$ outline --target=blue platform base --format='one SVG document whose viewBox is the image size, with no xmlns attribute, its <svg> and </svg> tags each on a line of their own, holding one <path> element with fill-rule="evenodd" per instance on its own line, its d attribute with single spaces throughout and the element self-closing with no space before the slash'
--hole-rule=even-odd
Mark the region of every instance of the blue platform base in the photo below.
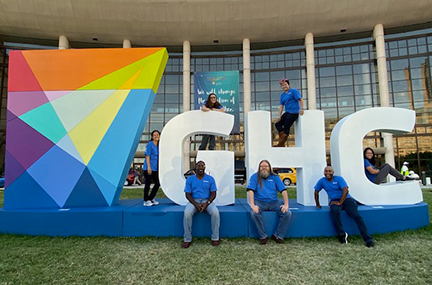
<svg viewBox="0 0 432 285">
<path fill-rule="evenodd" d="M 172 236 L 181 237 L 183 233 L 183 214 L 184 206 L 179 206 L 166 199 L 159 200 L 161 205 L 150 207 L 144 207 L 140 198 L 132 200 L 120 200 L 119 204 L 112 207 L 57 209 L 0 210 L 0 232 L 10 234 L 44 235 L 51 236 L 125 236 L 129 237 L 146 236 Z M 415 205 L 395 206 L 359 206 L 359 211 L 365 222 L 371 234 L 392 232 L 410 229 L 415 229 L 429 225 L 428 205 L 424 202 Z M 298 205 L 292 198 L 289 205 L 292 212 L 292 218 L 286 237 L 308 237 L 331 236 L 336 235 L 330 216 L 329 207 L 324 207 L 317 211 L 315 207 Z M 236 199 L 235 205 L 219 207 L 221 220 L 220 237 L 257 237 L 255 226 L 250 219 L 250 208 L 245 199 Z M 193 227 L 193 236 L 200 237 L 209 237 L 211 233 L 209 216 L 205 213 L 198 213 L 194 216 Z M 275 213 L 266 211 L 263 215 L 268 235 L 271 235 L 276 227 L 278 219 Z M 341 216 L 344 229 L 351 235 L 360 234 L 353 220 L 343 211 Z"/>
</svg>

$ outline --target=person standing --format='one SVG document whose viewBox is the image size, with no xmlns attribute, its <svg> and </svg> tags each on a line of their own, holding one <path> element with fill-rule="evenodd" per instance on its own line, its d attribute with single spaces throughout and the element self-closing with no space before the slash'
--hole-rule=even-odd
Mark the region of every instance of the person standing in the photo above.
<svg viewBox="0 0 432 285">
<path fill-rule="evenodd" d="M 304 104 L 300 92 L 296 89 L 290 87 L 289 79 L 283 78 L 279 82 L 283 92 L 280 97 L 279 115 L 275 126 L 279 133 L 279 141 L 276 147 L 284 147 L 286 142 L 288 138 L 290 129 L 293 124 L 298 118 L 299 114 L 303 116 L 304 110 Z M 282 112 L 285 108 L 285 113 Z"/>
<path fill-rule="evenodd" d="M 203 161 L 199 161 L 196 165 L 196 174 L 187 178 L 184 191 L 188 202 L 185 208 L 184 213 L 183 225 L 184 227 L 184 241 L 181 248 L 188 248 L 192 241 L 192 227 L 193 217 L 196 212 L 207 212 L 211 218 L 211 228 L 212 232 L 211 237 L 213 247 L 219 245 L 219 235 L 220 219 L 219 212 L 216 206 L 213 202 L 216 198 L 216 193 L 217 189 L 215 181 L 213 177 L 205 173 L 205 164 Z"/>
<path fill-rule="evenodd" d="M 144 201 L 143 206 L 149 206 L 157 205 L 160 203 L 154 199 L 160 186 L 158 174 L 159 152 L 159 146 L 160 132 L 157 130 L 153 130 L 151 134 L 151 141 L 147 144 L 145 154 L 145 161 L 143 165 L 143 169 L 145 178 L 144 197 Z M 150 194 L 149 194 L 151 182 L 154 182 L 154 185 Z"/>
<path fill-rule="evenodd" d="M 214 111 L 225 112 L 225 110 L 221 104 L 217 101 L 217 98 L 215 93 L 210 93 L 204 105 L 202 106 L 201 110 L 205 112 Z M 201 144 L 199 148 L 199 150 L 204 150 L 206 149 L 209 142 L 210 142 L 209 146 L 209 150 L 214 150 L 215 148 L 215 136 L 213 135 L 203 135 Z"/>
<path fill-rule="evenodd" d="M 251 176 L 247 188 L 249 201 L 251 208 L 251 218 L 257 228 L 260 245 L 265 245 L 269 238 L 266 233 L 261 212 L 268 211 L 273 211 L 277 213 L 279 217 L 278 225 L 274 233 L 271 238 L 278 244 L 282 243 L 288 229 L 291 216 L 291 212 L 289 210 L 288 195 L 285 186 L 277 174 L 273 172 L 269 161 L 263 159 L 259 164 L 259 171 Z M 277 194 L 278 192 L 282 193 L 283 203 L 279 201 Z"/>
<path fill-rule="evenodd" d="M 401 169 L 401 174 L 405 176 L 409 176 L 409 169 L 408 167 L 409 163 L 405 161 L 404 163 L 403 161 L 403 165 Z"/>
<path fill-rule="evenodd" d="M 339 176 L 334 176 L 334 172 L 332 166 L 327 166 L 324 170 L 324 177 L 318 181 L 314 188 L 315 189 L 314 196 L 316 205 L 316 209 L 322 209 L 319 200 L 319 192 L 323 189 L 326 191 L 330 201 L 329 204 L 332 221 L 336 230 L 339 242 L 343 244 L 348 244 L 348 234 L 343 229 L 340 216 L 341 211 L 345 210 L 348 215 L 354 220 L 367 247 L 373 247 L 374 243 L 373 239 L 369 234 L 366 226 L 358 211 L 358 207 L 356 201 L 350 196 L 347 184 L 343 178 Z"/>
</svg>

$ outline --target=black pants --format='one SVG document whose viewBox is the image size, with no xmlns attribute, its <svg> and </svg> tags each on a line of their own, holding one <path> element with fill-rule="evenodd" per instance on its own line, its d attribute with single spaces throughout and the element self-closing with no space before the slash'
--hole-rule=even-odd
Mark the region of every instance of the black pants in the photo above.
<svg viewBox="0 0 432 285">
<path fill-rule="evenodd" d="M 275 124 L 275 126 L 277 129 L 279 133 L 283 131 L 284 131 L 286 135 L 289 135 L 290 128 L 297 119 L 299 115 L 300 114 L 296 114 L 285 112 L 282 116 L 280 121 Z"/>
<path fill-rule="evenodd" d="M 383 182 L 389 174 L 393 176 L 398 180 L 402 180 L 403 179 L 403 175 L 398 171 L 391 166 L 389 164 L 385 163 L 378 169 L 380 170 L 376 177 L 374 182 L 375 184 L 379 184 Z"/>
<path fill-rule="evenodd" d="M 354 220 L 358 228 L 363 239 L 366 243 L 374 239 L 369 235 L 365 224 L 363 220 L 358 211 L 358 207 L 354 199 L 350 198 L 347 198 L 342 205 L 330 205 L 331 217 L 336 230 L 338 236 L 342 236 L 345 235 L 345 231 L 343 229 L 340 216 L 341 210 L 344 209 L 348 215 Z"/>
<path fill-rule="evenodd" d="M 199 150 L 205 150 L 209 141 L 210 141 L 209 148 L 209 150 L 215 150 L 215 136 L 213 135 L 203 135 L 202 138 L 202 142 L 199 148 Z"/>
<path fill-rule="evenodd" d="M 144 201 L 150 201 L 154 199 L 160 186 L 159 178 L 158 175 L 158 171 L 152 171 L 152 173 L 150 176 L 147 171 L 148 170 L 144 170 L 145 181 L 144 194 Z M 149 193 L 150 187 L 152 180 L 154 183 L 154 185 L 150 194 L 149 196 Z"/>
</svg>

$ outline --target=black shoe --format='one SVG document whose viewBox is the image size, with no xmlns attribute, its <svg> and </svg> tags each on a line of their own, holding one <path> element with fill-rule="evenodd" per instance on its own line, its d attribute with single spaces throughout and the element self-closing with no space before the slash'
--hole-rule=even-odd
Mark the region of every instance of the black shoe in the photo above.
<svg viewBox="0 0 432 285">
<path fill-rule="evenodd" d="M 370 248 L 375 246 L 375 245 L 373 241 L 369 241 L 366 243 L 366 247 Z"/>
<path fill-rule="evenodd" d="M 348 235 L 345 231 L 345 234 L 340 236 L 338 236 L 338 239 L 341 244 L 348 244 L 348 239 L 347 241 Z"/>
<path fill-rule="evenodd" d="M 273 240 L 278 244 L 282 244 L 283 242 L 283 240 L 279 238 L 274 235 L 272 235 L 271 239 L 272 237 L 272 241 Z"/>
<path fill-rule="evenodd" d="M 267 242 L 269 238 L 268 235 L 266 238 L 262 239 L 261 238 L 259 244 L 262 245 L 266 245 Z"/>
</svg>

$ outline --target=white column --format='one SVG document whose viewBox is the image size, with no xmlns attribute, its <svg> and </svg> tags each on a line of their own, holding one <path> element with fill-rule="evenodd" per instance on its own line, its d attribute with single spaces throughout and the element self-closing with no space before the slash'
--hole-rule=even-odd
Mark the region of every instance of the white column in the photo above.
<svg viewBox="0 0 432 285">
<path fill-rule="evenodd" d="M 250 56 L 250 41 L 247 37 L 243 41 L 243 82 L 244 104 L 244 120 L 246 120 L 246 114 L 250 111 L 251 107 L 251 77 Z"/>
<path fill-rule="evenodd" d="M 379 85 L 380 103 L 381 107 L 389 107 L 389 93 L 388 86 L 387 67 L 385 50 L 384 29 L 382 24 L 377 24 L 374 28 L 373 33 L 373 37 L 375 41 L 377 61 L 378 75 Z M 385 162 L 389 164 L 394 167 L 395 165 L 394 157 L 393 138 L 392 134 L 386 133 L 382 133 L 383 141 L 386 148 L 385 158 Z"/>
<path fill-rule="evenodd" d="M 314 48 L 314 38 L 312 33 L 308 33 L 305 37 L 306 58 L 307 66 L 307 94 L 308 104 L 307 108 L 311 110 L 315 110 L 316 108 L 316 94 L 315 71 Z"/>
<path fill-rule="evenodd" d="M 64 49 L 69 49 L 69 42 L 66 36 L 61 35 L 59 38 L 59 49 L 63 50 Z"/>
<path fill-rule="evenodd" d="M 126 39 L 124 39 L 123 42 L 123 48 L 131 48 L 131 44 L 130 40 Z"/>
<path fill-rule="evenodd" d="M 191 84 L 190 80 L 191 72 L 190 63 L 191 49 L 190 42 L 186 40 L 183 43 L 183 112 L 191 111 L 190 110 L 191 101 L 190 103 L 191 94 L 190 86 Z M 190 166 L 190 138 L 187 138 L 183 146 L 183 172 L 189 170 Z"/>
</svg>

